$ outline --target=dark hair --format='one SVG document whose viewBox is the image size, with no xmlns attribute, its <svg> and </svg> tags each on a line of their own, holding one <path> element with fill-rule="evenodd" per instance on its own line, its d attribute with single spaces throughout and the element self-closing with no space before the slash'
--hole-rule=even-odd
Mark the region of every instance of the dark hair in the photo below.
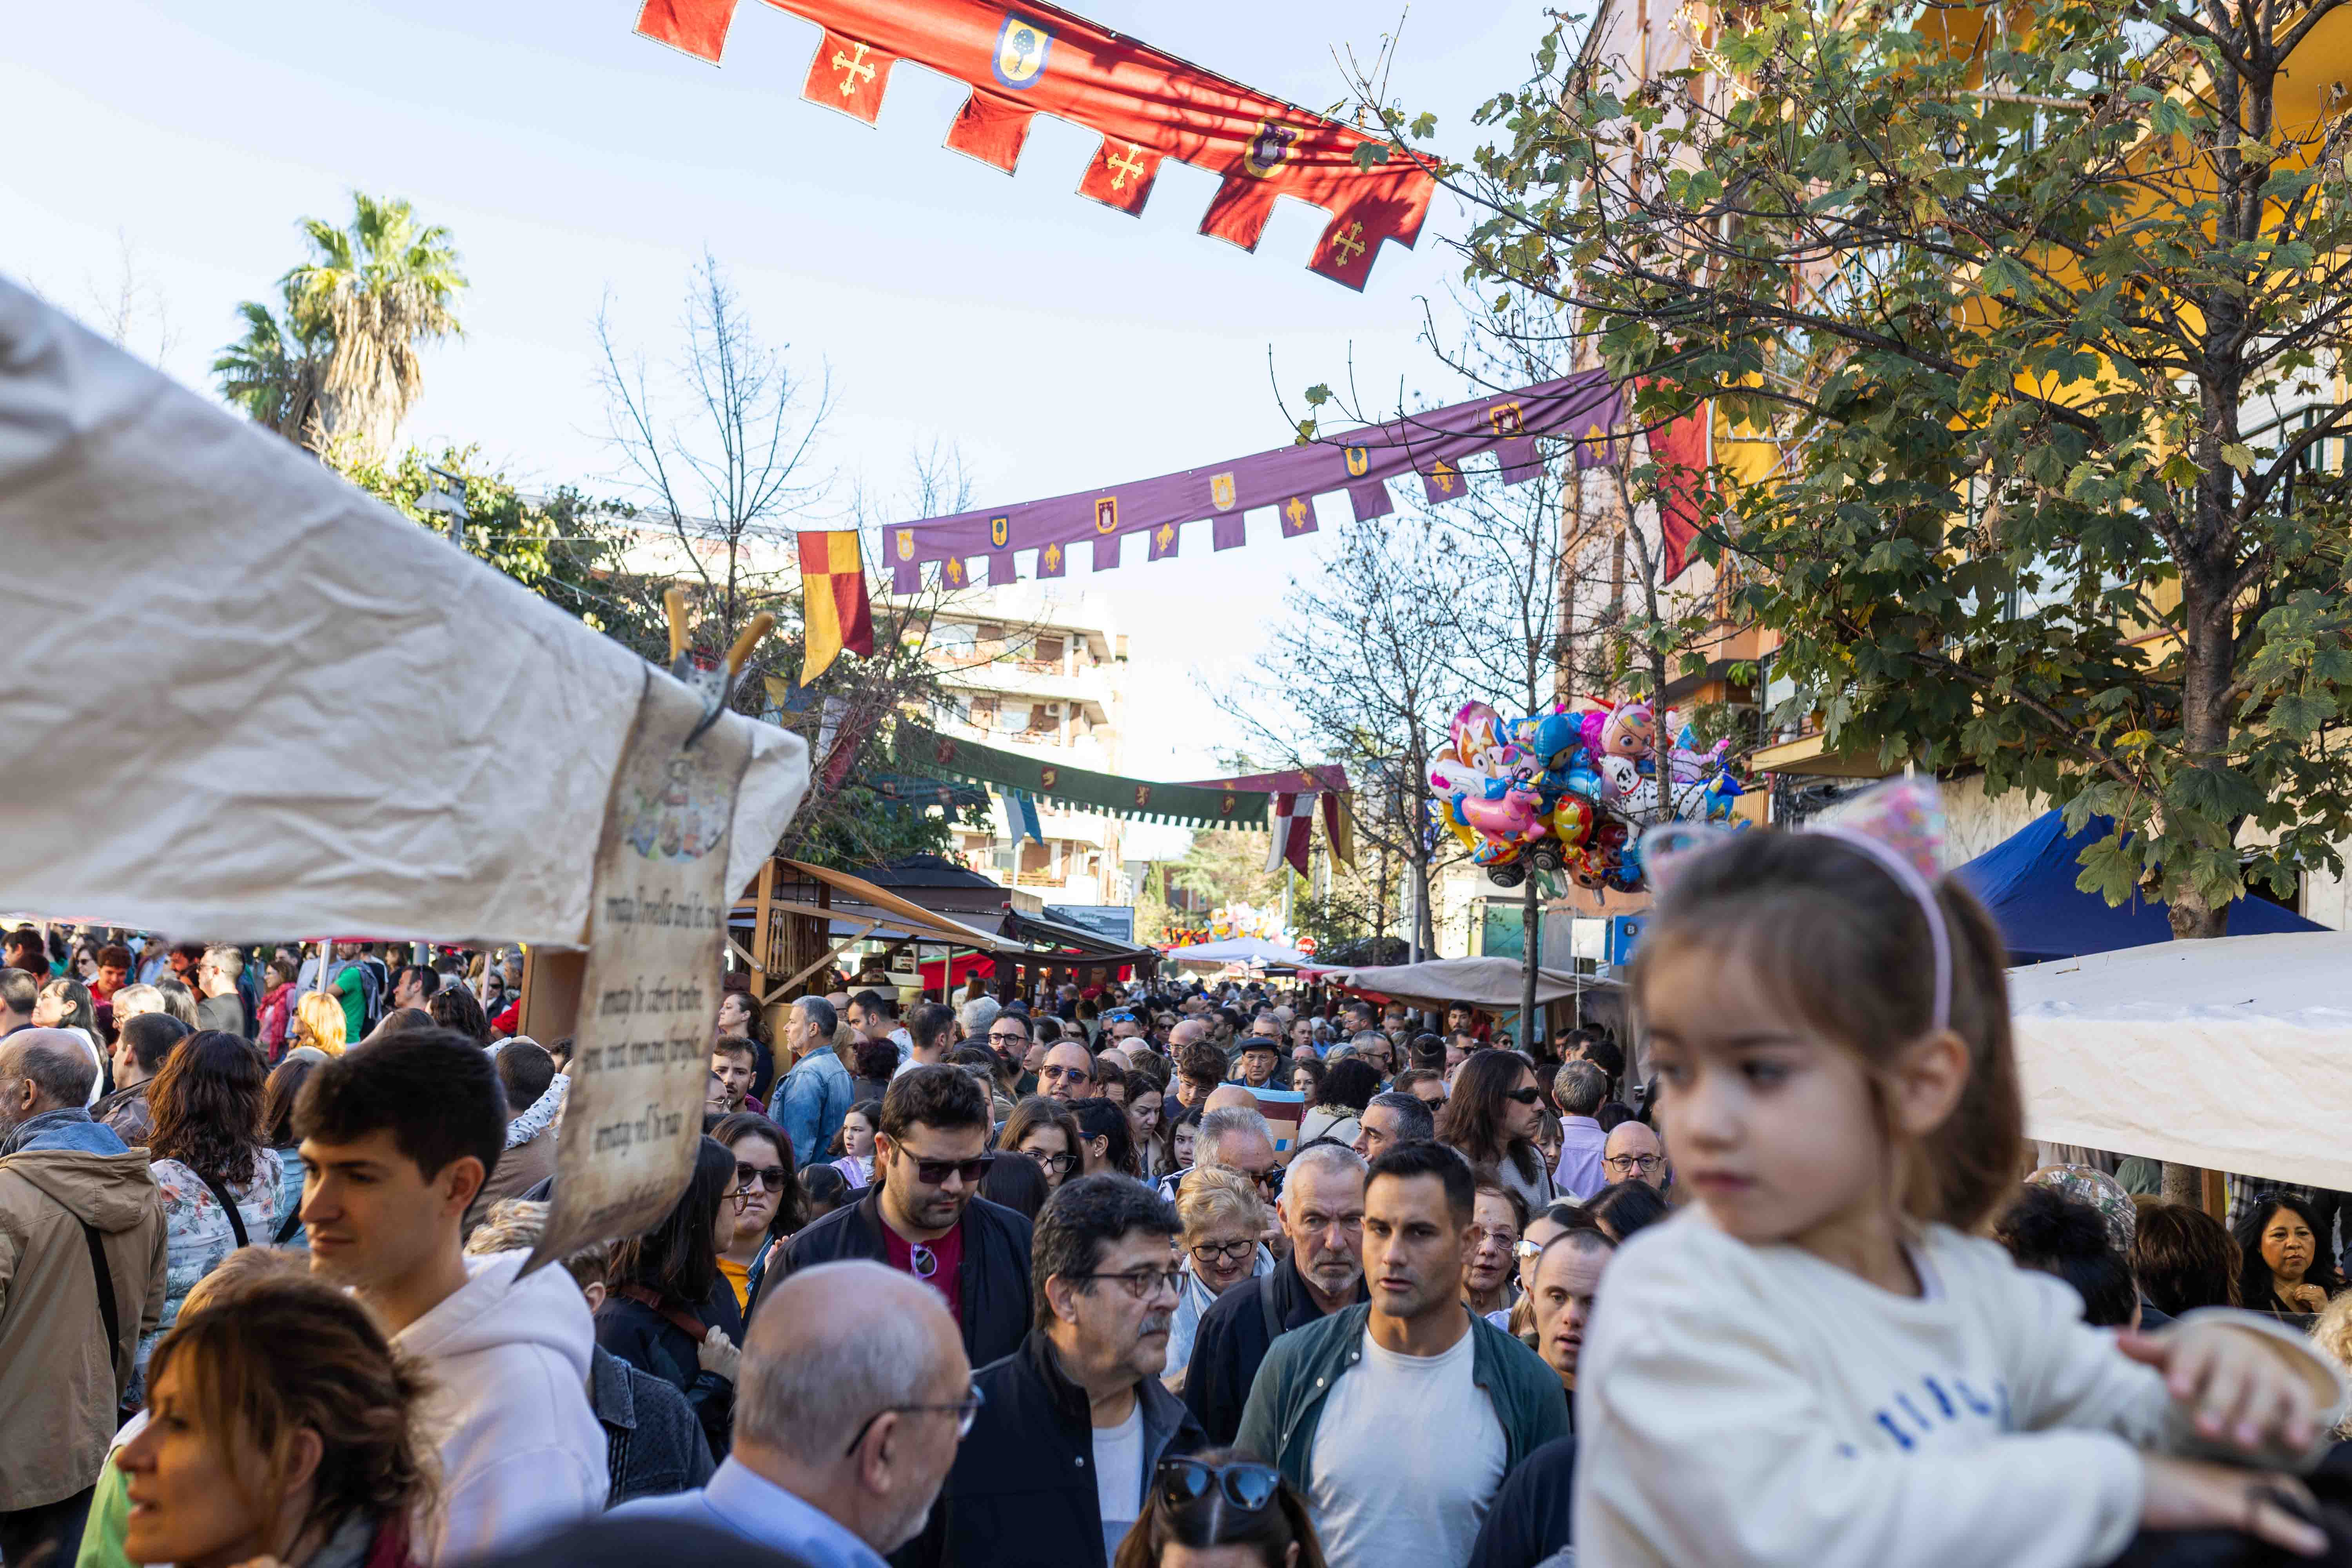
<svg viewBox="0 0 2352 1568">
<path fill-rule="evenodd" d="M 1036 1032 L 1025 1011 L 1013 1008 L 1006 1008 L 999 1011 L 991 1020 L 988 1028 L 992 1031 L 995 1024 L 1004 1022 L 1017 1023 L 1021 1027 L 1025 1037 L 1034 1040 Z"/>
<path fill-rule="evenodd" d="M 1106 1157 L 1113 1169 L 1129 1175 L 1139 1174 L 1131 1131 L 1123 1105 L 1097 1096 L 1076 1102 L 1069 1108 L 1084 1140 L 1089 1141 L 1099 1136 L 1107 1140 Z"/>
<path fill-rule="evenodd" d="M 748 1058 L 756 1066 L 758 1059 L 758 1048 L 756 1043 L 748 1037 L 740 1036 L 722 1036 L 716 1039 L 711 1047 L 711 1055 L 740 1056 Z"/>
<path fill-rule="evenodd" d="M 519 1039 L 503 1043 L 491 1055 L 505 1095 L 509 1119 L 520 1115 L 547 1093 L 556 1073 L 552 1057 L 534 1041 Z"/>
<path fill-rule="evenodd" d="M 648 1232 L 622 1241 L 615 1249 L 611 1275 L 614 1287 L 635 1285 L 656 1293 L 666 1303 L 681 1304 L 690 1310 L 699 1310 L 714 1289 L 719 1277 L 713 1231 L 720 1204 L 727 1202 L 734 1184 L 735 1159 L 730 1148 L 707 1135 L 698 1141 L 689 1182 L 670 1212 Z"/>
<path fill-rule="evenodd" d="M 1996 1223 L 1994 1235 L 2020 1267 L 2053 1275 L 2072 1287 L 2084 1301 L 2084 1321 L 2095 1327 L 2123 1327 L 2130 1325 L 2138 1298 L 2128 1264 L 2114 1245 L 2104 1220 L 2093 1207 L 2050 1186 L 2026 1185 Z"/>
<path fill-rule="evenodd" d="M 377 1131 L 388 1131 L 398 1152 L 429 1181 L 457 1159 L 471 1156 L 480 1163 L 486 1184 L 503 1152 L 507 1124 L 503 1094 L 488 1056 L 471 1037 L 453 1029 L 434 1027 L 368 1041 L 319 1065 L 298 1096 L 293 1124 L 298 1139 L 345 1145 Z"/>
<path fill-rule="evenodd" d="M 1625 1068 L 1624 1054 L 1622 1047 L 1607 1036 L 1587 1032 L 1589 1037 L 1584 1044 L 1583 1055 L 1585 1059 L 1599 1068 L 1612 1083 L 1622 1077 Z"/>
<path fill-rule="evenodd" d="M 1179 1075 L 1194 1083 L 1218 1084 L 1224 1080 L 1228 1066 L 1224 1052 L 1207 1040 L 1195 1040 L 1181 1047 L 1176 1058 L 1176 1068 Z"/>
<path fill-rule="evenodd" d="M 2272 1271 L 2262 1257 L 2262 1237 L 2273 1217 L 2281 1210 L 2294 1213 L 2306 1225 L 2314 1238 L 2314 1260 L 2305 1278 L 2307 1283 L 2317 1284 L 2332 1294 L 2342 1285 L 2327 1256 L 2332 1238 L 2316 1219 L 2308 1201 L 2289 1191 L 2266 1192 L 2247 1211 L 2235 1227 L 2235 1237 L 2242 1256 L 2240 1278 L 2241 1306 L 2256 1311 L 2273 1310 L 2274 1286 Z"/>
<path fill-rule="evenodd" d="M 1367 1176 L 1367 1193 L 1371 1182 L 1384 1176 L 1405 1180 L 1433 1176 L 1442 1182 L 1447 1206 L 1457 1226 L 1468 1226 L 1474 1213 L 1476 1181 L 1469 1165 L 1451 1148 L 1429 1140 L 1406 1140 L 1390 1145 L 1370 1162 Z"/>
<path fill-rule="evenodd" d="M 1171 1238 L 1181 1234 L 1174 1206 L 1141 1183 L 1126 1175 L 1099 1173 L 1064 1181 L 1036 1216 L 1033 1240 L 1033 1302 L 1036 1328 L 1045 1329 L 1055 1321 L 1045 1287 L 1050 1278 L 1071 1279 L 1095 1271 L 1106 1248 L 1135 1231 Z M 1092 1293 L 1097 1281 L 1076 1281 L 1083 1293 Z"/>
<path fill-rule="evenodd" d="M 440 974 L 429 966 L 413 963 L 400 966 L 394 977 L 394 986 L 396 990 L 399 980 L 413 976 L 420 988 L 421 994 L 429 1000 L 440 988 Z"/>
<path fill-rule="evenodd" d="M 916 1066 L 890 1079 L 881 1103 L 877 1131 L 899 1142 L 917 1123 L 944 1130 L 977 1127 L 984 1131 L 992 1125 L 992 1107 L 987 1094 L 971 1074 L 961 1068 L 944 1063 Z"/>
<path fill-rule="evenodd" d="M 301 1089 L 319 1065 L 317 1058 L 306 1056 L 290 1056 L 271 1069 L 266 1082 L 263 1110 L 263 1142 L 273 1148 L 290 1148 L 299 1142 L 294 1129 L 295 1110 Z"/>
<path fill-rule="evenodd" d="M 909 1037 L 916 1047 L 928 1049 L 937 1047 L 950 1037 L 955 1019 L 955 1010 L 941 1004 L 930 1003 L 916 1007 L 907 1020 Z"/>
<path fill-rule="evenodd" d="M 1050 1194 L 1045 1174 L 1035 1162 L 1025 1157 L 1000 1157 L 992 1161 L 980 1185 L 980 1195 L 987 1200 L 1016 1211 L 1034 1221 Z"/>
<path fill-rule="evenodd" d="M 850 1191 L 846 1176 L 832 1165 L 820 1163 L 808 1167 L 800 1176 L 803 1205 L 808 1219 L 812 1220 L 839 1208 L 846 1199 Z"/>
<path fill-rule="evenodd" d="M 768 1140 L 777 1149 L 784 1175 L 775 1215 L 771 1223 L 769 1235 L 791 1234 L 806 1223 L 804 1189 L 801 1174 L 795 1168 L 795 1153 L 790 1136 L 772 1118 L 751 1110 L 733 1112 L 719 1120 L 709 1135 L 731 1152 L 738 1142 L 753 1135 Z"/>
<path fill-rule="evenodd" d="M 875 989 L 866 989 L 858 992 L 850 998 L 851 1002 L 867 1014 L 888 1019 L 898 1019 L 899 1009 L 895 994 L 888 994 Z"/>
<path fill-rule="evenodd" d="M 2207 1306 L 2240 1307 L 2241 1253 L 2227 1227 L 2201 1208 L 2176 1203 L 2140 1204 L 2128 1260 L 2139 1289 L 2149 1303 L 2170 1317 L 2178 1317 L 2193 1309 Z"/>
<path fill-rule="evenodd" d="M 1067 1153 L 1076 1157 L 1081 1154 L 1082 1135 L 1071 1107 L 1055 1098 L 1033 1094 L 1016 1103 L 1002 1128 L 998 1139 L 998 1150 L 1009 1153 L 1015 1152 L 1030 1132 L 1044 1125 L 1058 1129 L 1065 1137 Z"/>
<path fill-rule="evenodd" d="M 451 984 L 436 991 L 427 1001 L 426 1010 L 435 1023 L 444 1028 L 463 1034 L 480 1046 L 489 1044 L 491 1034 L 488 1019 L 480 1003 L 465 984 Z"/>
<path fill-rule="evenodd" d="M 1393 1110 L 1400 1120 L 1400 1139 L 1405 1141 L 1425 1141 L 1434 1138 L 1435 1117 L 1428 1106 L 1414 1095 L 1391 1090 L 1372 1096 L 1364 1108 L 1366 1111 L 1375 1107 Z"/>
<path fill-rule="evenodd" d="M 566 1035 L 558 1037 L 551 1044 L 545 1047 L 560 1070 L 567 1070 L 575 1052 L 575 1036 Z"/>
<path fill-rule="evenodd" d="M 263 1102 L 268 1067 L 257 1047 L 237 1035 L 216 1029 L 194 1033 L 169 1054 L 152 1081 L 148 1096 L 153 1120 L 147 1149 L 150 1160 L 173 1159 L 226 1187 L 240 1187 L 254 1180 L 263 1131 Z"/>
<path fill-rule="evenodd" d="M 101 968 L 119 968 L 128 971 L 132 965 L 132 956 L 128 948 L 120 942 L 110 942 L 100 947 L 95 956 L 97 964 Z"/>
<path fill-rule="evenodd" d="M 195 1032 L 168 1013 L 157 1012 L 135 1016 L 121 1024 L 120 1037 L 142 1071 L 153 1076 L 178 1044 Z"/>
<path fill-rule="evenodd" d="M 1968 1049 L 1970 1070 L 1958 1103 L 1940 1126 L 1916 1141 L 1897 1134 L 1888 1115 L 1879 1075 L 1889 1058 L 1930 1032 L 1936 1004 L 1934 936 L 1927 912 L 1902 882 L 1864 851 L 1824 836 L 1766 830 L 1742 833 L 1697 854 L 1659 896 L 1633 966 L 1632 999 L 1638 1013 L 1658 966 L 1691 951 L 1747 964 L 1779 1006 L 1856 1058 L 1872 1080 L 1885 1141 L 1899 1160 L 1895 1191 L 1902 1208 L 1913 1217 L 1970 1230 L 2008 1200 L 2016 1184 L 2022 1133 L 2022 1112 L 2006 982 L 2004 941 L 1981 905 L 1955 878 L 1937 882 L 1937 910 L 1952 946 L 1948 1026 Z"/>
<path fill-rule="evenodd" d="M 311 1481 L 312 1500 L 296 1534 L 316 1528 L 323 1540 L 352 1518 L 397 1531 L 432 1495 L 434 1465 L 417 1417 L 431 1386 L 419 1363 L 394 1347 L 364 1307 L 338 1289 L 299 1273 L 278 1272 L 238 1284 L 232 1299 L 182 1316 L 155 1346 L 146 1372 L 150 1390 L 175 1363 L 182 1394 L 194 1408 L 199 1425 L 224 1447 L 240 1434 L 266 1457 L 268 1495 L 247 1500 L 274 1522 L 285 1502 L 283 1476 L 293 1461 L 292 1445 L 301 1430 L 316 1431 L 323 1445 Z M 292 1542 L 268 1543 L 285 1551 Z"/>
<path fill-rule="evenodd" d="M 1370 1063 L 1352 1056 L 1323 1063 L 1312 1104 L 1321 1107 L 1337 1107 L 1359 1115 L 1380 1090 L 1381 1074 Z"/>
<path fill-rule="evenodd" d="M 77 980 L 68 977 L 52 977 L 43 982 L 36 996 L 53 993 L 63 997 L 68 1005 L 67 1016 L 61 1020 L 61 1026 L 81 1028 L 94 1044 L 101 1037 L 97 1026 L 94 1005 L 89 989 Z"/>
<path fill-rule="evenodd" d="M 1289 1064 L 1289 1071 L 1294 1079 L 1300 1071 L 1307 1072 L 1310 1079 L 1311 1090 L 1308 1096 L 1309 1104 L 1321 1105 L 1324 1087 L 1328 1079 L 1328 1069 L 1325 1062 L 1317 1058 L 1293 1058 Z"/>
<path fill-rule="evenodd" d="M 1437 1118 L 1437 1140 L 1454 1147 L 1475 1165 L 1498 1165 L 1507 1158 L 1523 1180 L 1533 1183 L 1540 1176 L 1540 1159 L 1530 1142 L 1506 1138 L 1504 1114 L 1507 1095 L 1522 1075 L 1530 1072 L 1529 1065 L 1514 1053 L 1484 1047 L 1472 1052 L 1456 1074 L 1451 1095 Z"/>
<path fill-rule="evenodd" d="M 853 1047 L 856 1077 L 876 1083 L 887 1085 L 900 1063 L 899 1047 L 890 1037 L 868 1038 L 860 1037 Z"/>
<path fill-rule="evenodd" d="M 1601 1189 L 1584 1206 L 1596 1224 L 1604 1225 L 1621 1244 L 1641 1230 L 1667 1217 L 1670 1210 L 1662 1195 L 1644 1180 L 1637 1178 L 1614 1183 Z"/>
<path fill-rule="evenodd" d="M 429 1010 L 414 1007 L 399 1007 L 386 1013 L 366 1037 L 372 1039 L 424 1029 L 438 1027 Z"/>
<path fill-rule="evenodd" d="M 1594 1119 L 1604 1134 L 1614 1130 L 1619 1125 L 1640 1119 L 1631 1108 L 1619 1101 L 1612 1100 L 1603 1103 L 1596 1112 Z"/>
<path fill-rule="evenodd" d="M 1161 1082 L 1147 1070 L 1139 1068 L 1127 1070 L 1122 1079 L 1127 1105 L 1131 1107 L 1140 1096 L 1148 1094 L 1164 1096 L 1165 1091 Z"/>
<path fill-rule="evenodd" d="M 1144 1512 L 1122 1541 L 1108 1568 L 1157 1568 L 1171 1544 L 1199 1549 L 1232 1546 L 1254 1547 L 1259 1568 L 1283 1568 L 1294 1544 L 1297 1549 L 1296 1568 L 1328 1568 L 1307 1504 L 1286 1479 L 1281 1479 L 1269 1504 L 1251 1513 L 1233 1507 L 1219 1487 L 1180 1507 L 1169 1506 L 1159 1485 L 1147 1483 Z M 1213 1466 L 1253 1458 L 1230 1447 L 1202 1450 L 1187 1457 Z"/>
<path fill-rule="evenodd" d="M 1445 1065 L 1445 1039 L 1434 1034 L 1423 1033 L 1413 1037 L 1409 1045 L 1407 1058 L 1412 1068 L 1443 1074 Z"/>
</svg>

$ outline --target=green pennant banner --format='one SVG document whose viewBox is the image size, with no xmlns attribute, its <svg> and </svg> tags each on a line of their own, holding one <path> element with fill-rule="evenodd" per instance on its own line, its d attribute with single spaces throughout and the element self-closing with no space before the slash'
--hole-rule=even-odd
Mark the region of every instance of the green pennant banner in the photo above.
<svg viewBox="0 0 2352 1568">
<path fill-rule="evenodd" d="M 1269 797 L 1266 793 L 1139 780 L 1044 761 L 1033 756 L 946 736 L 923 727 L 901 721 L 898 759 L 970 781 L 1027 793 L 1066 808 L 1196 828 L 1265 828 Z"/>
</svg>

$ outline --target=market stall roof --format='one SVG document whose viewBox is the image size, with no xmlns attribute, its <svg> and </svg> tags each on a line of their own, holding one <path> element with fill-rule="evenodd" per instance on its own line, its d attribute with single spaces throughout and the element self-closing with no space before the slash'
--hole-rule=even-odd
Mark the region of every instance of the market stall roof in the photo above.
<svg viewBox="0 0 2352 1568">
<path fill-rule="evenodd" d="M 2066 833 L 2062 812 L 2048 811 L 2000 844 L 1952 871 L 1982 900 L 2000 928 L 2011 963 L 2031 963 L 2171 941 L 2167 906 L 2135 897 L 2119 906 L 2110 906 L 2102 895 L 2077 889 L 2082 850 L 2114 830 L 2109 818 L 2093 816 L 2079 834 Z M 2256 897 L 2241 897 L 2230 906 L 2228 930 L 2236 936 L 2325 930 L 2280 905 Z"/>
<path fill-rule="evenodd" d="M 1160 956 L 1157 950 L 1132 942 L 1124 942 L 1086 927 L 1014 908 L 1007 910 L 999 927 L 1002 934 L 1076 956 L 1120 965 L 1149 963 L 1155 967 Z"/>
<path fill-rule="evenodd" d="M 1335 973 L 1329 979 L 1342 990 L 1423 1006 L 1440 1006 L 1459 1003 L 1491 1010 L 1511 1010 L 1523 1001 L 1523 969 L 1519 961 L 1503 956 L 1428 960 L 1413 964 L 1354 968 Z M 1575 995 L 1617 989 L 1619 983 L 1549 969 L 1538 970 L 1536 1001 L 1540 1005 Z"/>
<path fill-rule="evenodd" d="M 1178 964 L 1215 966 L 1235 963 L 1292 967 L 1311 964 L 1311 958 L 1278 942 L 1255 937 L 1240 937 L 1168 949 L 1161 956 Z"/>
<path fill-rule="evenodd" d="M 1005 906 L 1009 891 L 1004 886 L 938 855 L 918 854 L 900 858 L 880 867 L 862 868 L 857 875 L 872 885 L 896 892 L 911 902 L 941 914 L 995 917 Z"/>
<path fill-rule="evenodd" d="M 779 856 L 778 863 L 800 877 L 824 885 L 833 895 L 825 904 L 787 897 L 772 899 L 770 908 L 786 913 L 826 917 L 835 936 L 891 938 L 910 937 L 921 942 L 942 942 L 994 955 L 1030 956 L 1036 952 L 1023 942 L 982 930 L 924 908 L 908 899 L 853 874 Z M 754 906 L 748 896 L 734 907 L 740 920 Z"/>
<path fill-rule="evenodd" d="M 2352 1189 L 2352 1149 L 2343 1132 L 2352 1115 L 2352 932 L 2317 931 L 2162 942 L 2012 970 L 2009 978 L 2030 1137 L 2340 1191 Z"/>
<path fill-rule="evenodd" d="M 389 939 L 498 940 L 579 948 L 587 939 L 592 868 L 612 780 L 650 668 L 637 655 L 347 484 L 309 453 L 178 385 L 14 285 L 0 279 L 0 618 L 20 672 L 0 698 L 9 783 L 0 837 L 12 906 L 184 934 L 364 931 Z M 771 852 L 808 788 L 806 744 L 783 731 L 730 713 L 719 722 L 747 731 L 752 757 L 737 798 L 727 876 L 740 887 Z"/>
</svg>

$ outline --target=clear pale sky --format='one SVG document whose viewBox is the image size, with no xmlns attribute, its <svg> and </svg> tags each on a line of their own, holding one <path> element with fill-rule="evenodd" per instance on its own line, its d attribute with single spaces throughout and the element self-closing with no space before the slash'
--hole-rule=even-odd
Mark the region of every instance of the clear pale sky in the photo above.
<svg viewBox="0 0 2352 1568">
<path fill-rule="evenodd" d="M 117 284 L 124 246 L 152 292 L 131 346 L 154 356 L 159 306 L 173 335 L 163 366 L 199 387 L 240 299 L 261 298 L 300 253 L 297 218 L 346 216 L 350 189 L 404 197 L 455 233 L 468 279 L 465 339 L 427 351 L 425 394 L 403 432 L 416 442 L 472 441 L 524 483 L 594 482 L 610 470 L 589 325 L 607 291 L 623 336 L 660 353 L 672 345 L 687 270 L 706 247 L 730 270 L 758 328 L 809 370 L 828 363 L 839 406 L 825 444 L 830 465 L 887 490 L 920 442 L 958 442 L 976 477 L 975 504 L 1009 502 L 1163 472 L 1282 444 L 1290 435 L 1274 395 L 1349 374 L 1381 402 L 1460 391 L 1420 339 L 1425 304 L 1444 316 L 1453 262 L 1438 237 L 1465 231 L 1466 216 L 1442 195 L 1415 252 L 1387 246 L 1361 296 L 1305 270 L 1325 214 L 1285 201 L 1254 255 L 1196 234 L 1214 177 L 1170 161 L 1140 220 L 1075 195 L 1094 135 L 1041 115 L 1012 179 L 940 145 L 965 89 L 909 64 L 896 69 L 877 129 L 798 97 L 818 32 L 798 17 L 745 0 L 719 69 L 632 36 L 636 0 L 251 0 L 231 6 L 80 0 L 18 10 L 0 68 L 0 139 L 18 150 L 0 195 L 0 268 L 79 313 Z M 1211 557 L 1206 529 L 1187 530 L 1181 561 L 1146 565 L 1132 541 L 1118 572 L 1069 584 L 1111 594 L 1132 642 L 1129 772 L 1196 777 L 1236 734 L 1201 689 L 1244 669 L 1329 534 L 1286 543 L 1253 517 L 1249 549 Z M 1335 48 L 1371 55 L 1397 13 L 1345 0 L 1088 0 L 1083 14 L 1208 68 L 1318 110 L 1344 95 Z M 1439 113 L 1448 151 L 1468 149 L 1474 104 L 1519 81 L 1544 22 L 1535 0 L 1444 0 L 1408 16 L 1391 95 Z"/>
</svg>

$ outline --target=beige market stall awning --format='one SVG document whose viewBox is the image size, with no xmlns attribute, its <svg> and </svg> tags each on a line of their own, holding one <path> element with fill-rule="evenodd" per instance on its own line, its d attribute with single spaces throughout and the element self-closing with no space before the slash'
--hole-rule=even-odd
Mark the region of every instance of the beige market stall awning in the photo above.
<svg viewBox="0 0 2352 1568">
<path fill-rule="evenodd" d="M 1513 1010 L 1523 1003 L 1523 967 L 1517 960 L 1501 957 L 1427 960 L 1414 964 L 1354 968 L 1337 972 L 1328 978 L 1340 988 L 1425 1007 L 1441 1007 L 1458 1003 L 1490 1010 Z M 1547 969 L 1538 970 L 1536 999 L 1538 1005 L 1580 994 L 1618 989 L 1617 983 Z"/>
</svg>

